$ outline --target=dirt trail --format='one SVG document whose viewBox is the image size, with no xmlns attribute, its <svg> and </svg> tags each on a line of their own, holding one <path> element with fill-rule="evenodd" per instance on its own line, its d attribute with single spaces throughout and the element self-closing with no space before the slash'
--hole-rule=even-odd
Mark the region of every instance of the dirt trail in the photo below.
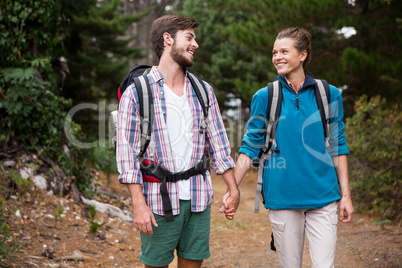
<svg viewBox="0 0 402 268">
<path fill-rule="evenodd" d="M 140 236 L 131 223 L 102 213 L 97 213 L 96 218 L 105 224 L 99 229 L 105 234 L 104 240 L 95 234 L 88 233 L 89 225 L 83 205 L 73 204 L 72 199 L 60 198 L 39 193 L 32 192 L 19 198 L 14 205 L 10 200 L 8 207 L 18 207 L 22 216 L 18 217 L 11 213 L 9 218 L 14 224 L 13 239 L 21 243 L 24 252 L 18 255 L 19 261 L 15 262 L 13 267 L 143 267 L 139 260 L 140 250 Z M 256 179 L 255 174 L 248 174 L 241 185 L 241 204 L 234 221 L 227 221 L 219 211 L 220 200 L 225 191 L 226 187 L 221 177 L 212 176 L 215 196 L 212 207 L 211 232 L 210 247 L 212 256 L 203 262 L 203 267 L 234 267 L 238 268 L 255 267 L 278 267 L 277 254 L 269 249 L 271 229 L 268 219 L 268 211 L 262 207 L 259 214 L 253 214 Z M 373 224 L 373 219 L 367 216 L 356 214 L 351 224 L 338 224 L 338 239 L 335 263 L 335 267 L 402 267 L 402 250 L 401 227 L 393 226 L 387 226 L 382 230 Z M 109 186 L 113 198 L 104 195 L 98 200 L 122 207 L 127 206 L 132 210 L 127 189 L 119 184 L 114 175 Z M 64 208 L 64 215 L 56 225 L 52 216 L 61 204 Z M 303 267 L 311 267 L 307 243 L 303 257 Z M 75 251 L 82 256 L 83 260 L 72 261 L 62 257 L 70 255 Z M 50 248 L 54 248 L 53 259 L 42 256 L 43 251 Z M 175 260 L 170 267 L 176 267 Z"/>
</svg>

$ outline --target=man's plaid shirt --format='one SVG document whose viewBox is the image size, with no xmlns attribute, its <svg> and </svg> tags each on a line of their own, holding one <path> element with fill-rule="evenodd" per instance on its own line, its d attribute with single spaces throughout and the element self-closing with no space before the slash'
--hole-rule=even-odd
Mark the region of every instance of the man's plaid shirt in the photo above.
<svg viewBox="0 0 402 268">
<path fill-rule="evenodd" d="M 164 215 L 159 183 L 152 183 L 143 181 L 137 156 L 140 149 L 140 118 L 138 106 L 138 97 L 134 83 L 125 90 L 119 103 L 117 137 L 117 164 L 120 175 L 119 182 L 125 184 L 134 183 L 141 184 L 147 204 L 151 211 L 159 215 Z M 230 147 L 216 98 L 212 88 L 205 82 L 208 91 L 210 106 L 208 114 L 208 124 L 204 134 L 200 134 L 199 130 L 204 116 L 196 95 L 188 78 L 188 72 L 186 71 L 185 79 L 186 91 L 190 108 L 193 114 L 193 152 L 190 160 L 192 166 L 199 162 L 204 152 L 205 142 L 212 158 L 214 173 L 221 174 L 227 170 L 234 167 L 234 162 L 230 155 Z M 153 98 L 154 112 L 154 118 L 153 131 L 151 143 L 155 142 L 155 161 L 163 165 L 171 171 L 175 170 L 172 152 L 166 125 L 166 107 L 164 89 L 164 78 L 155 65 L 148 76 Z M 213 195 L 210 174 L 208 170 L 205 181 L 202 175 L 193 176 L 190 180 L 192 211 L 197 212 L 203 211 L 211 203 Z M 178 189 L 177 183 L 166 183 L 171 201 L 173 214 L 177 215 L 180 211 Z M 150 154 L 150 145 L 143 157 L 148 158 Z"/>
</svg>

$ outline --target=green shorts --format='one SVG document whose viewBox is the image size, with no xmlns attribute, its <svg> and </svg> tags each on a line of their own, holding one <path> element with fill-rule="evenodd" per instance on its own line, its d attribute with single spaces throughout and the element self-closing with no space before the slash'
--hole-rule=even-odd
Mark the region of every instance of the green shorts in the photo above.
<svg viewBox="0 0 402 268">
<path fill-rule="evenodd" d="M 174 221 L 167 223 L 165 217 L 160 215 L 154 214 L 158 227 L 153 226 L 153 236 L 147 236 L 141 233 L 141 247 L 142 251 L 140 259 L 144 264 L 155 267 L 168 265 L 174 260 L 174 250 L 177 249 L 177 255 L 185 259 L 194 260 L 202 260 L 210 257 L 209 244 L 211 209 L 211 204 L 202 212 L 191 212 L 191 200 L 180 200 L 180 214 L 174 216 Z"/>
</svg>

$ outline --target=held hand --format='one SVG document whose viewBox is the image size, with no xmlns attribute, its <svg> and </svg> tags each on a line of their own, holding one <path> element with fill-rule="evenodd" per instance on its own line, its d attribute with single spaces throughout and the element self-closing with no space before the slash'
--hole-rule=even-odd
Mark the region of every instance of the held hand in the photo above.
<svg viewBox="0 0 402 268">
<path fill-rule="evenodd" d="M 226 208 L 227 199 L 229 198 L 230 194 L 229 192 L 226 192 L 223 197 L 223 199 L 222 203 L 220 207 L 220 213 L 222 213 L 226 210 L 227 206 Z"/>
<path fill-rule="evenodd" d="M 153 214 L 149 208 L 145 205 L 141 205 L 134 208 L 133 218 L 134 220 L 134 225 L 137 230 L 144 234 L 148 236 L 153 235 L 152 224 L 156 227 L 158 227 L 157 223 Z"/>
<path fill-rule="evenodd" d="M 225 192 L 227 193 L 223 196 L 223 200 L 222 203 L 220 207 L 220 213 L 225 212 L 225 218 L 226 217 L 228 220 L 232 220 L 235 214 L 236 213 L 226 213 L 225 211 L 227 210 L 227 202 L 229 201 L 227 201 L 230 196 L 230 193 L 229 192 Z"/>
<path fill-rule="evenodd" d="M 240 199 L 240 193 L 238 189 L 235 189 L 230 192 L 228 191 L 223 197 L 223 203 L 220 209 L 221 212 L 225 212 L 225 216 L 228 220 L 232 220 L 238 208 Z"/>
<path fill-rule="evenodd" d="M 349 222 L 352 220 L 352 216 L 354 212 L 354 211 L 351 199 L 350 197 L 342 197 L 342 198 L 340 201 L 340 221 L 344 223 Z"/>
</svg>

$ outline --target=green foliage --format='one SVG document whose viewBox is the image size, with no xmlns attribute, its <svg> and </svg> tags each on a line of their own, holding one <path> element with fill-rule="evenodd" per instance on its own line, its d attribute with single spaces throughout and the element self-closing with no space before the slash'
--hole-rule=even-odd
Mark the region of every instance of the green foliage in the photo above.
<svg viewBox="0 0 402 268">
<path fill-rule="evenodd" d="M 0 119 L 0 142 L 8 142 L 6 137 L 25 145 L 27 150 L 34 149 L 44 155 L 56 160 L 60 164 L 67 175 L 76 179 L 78 189 L 85 190 L 89 179 L 83 165 L 87 153 L 79 148 L 74 148 L 66 140 L 64 133 L 64 126 L 66 110 L 71 106 L 72 102 L 60 96 L 60 89 L 57 84 L 56 73 L 54 69 L 58 56 L 56 52 L 57 48 L 61 46 L 61 41 L 68 21 L 62 10 L 62 5 L 67 8 L 63 9 L 64 13 L 69 10 L 67 3 L 72 3 L 75 8 L 81 6 L 85 1 L 75 4 L 68 0 L 62 1 L 45 0 L 41 1 L 29 0 L 25 1 L 0 1 L 0 111 L 3 116 Z M 80 127 L 73 123 L 73 131 L 75 136 L 84 139 Z M 62 147 L 63 143 L 71 147 L 68 157 Z"/>
<path fill-rule="evenodd" d="M 64 114 L 64 110 L 70 103 L 63 98 L 58 96 L 50 90 L 50 83 L 36 78 L 37 70 L 32 66 L 25 68 L 5 68 L 0 70 L 0 83 L 4 90 L 4 98 L 0 105 L 0 109 L 3 109 L 8 116 L 4 120 L 3 124 L 9 129 L 10 134 L 20 141 L 29 141 L 31 145 L 41 144 L 44 150 L 54 151 L 59 145 L 63 139 Z M 44 63 L 47 68 L 50 67 L 50 62 Z"/>
<path fill-rule="evenodd" d="M 61 12 L 61 5 L 60 1 L 43 0 L 43 1 L 28 0 L 24 1 L 6 1 L 2 0 L 0 3 L 1 16 L 0 14 L 0 52 L 1 66 L 8 66 L 23 67 L 33 59 L 37 59 L 39 55 L 50 56 L 54 47 L 54 43 L 58 42 L 61 23 L 63 19 Z"/>
<path fill-rule="evenodd" d="M 200 27 L 196 30 L 197 40 L 200 47 L 196 52 L 195 63 L 191 71 L 200 75 L 214 87 L 219 102 L 223 109 L 231 104 L 224 102 L 228 100 L 228 93 L 244 100 L 243 106 L 248 107 L 251 101 L 252 95 L 260 88 L 266 84 L 271 64 L 269 60 L 259 51 L 253 51 L 246 45 L 238 41 L 231 31 L 231 27 L 240 20 L 239 11 L 222 5 L 221 1 L 213 1 L 193 0 L 184 2 L 183 11 L 183 15 L 192 16 L 200 23 Z M 237 4 L 241 5 L 245 1 L 241 1 Z M 226 16 L 221 16 L 223 12 Z"/>
<path fill-rule="evenodd" d="M 278 31 L 287 27 L 299 26 L 308 29 L 313 35 L 313 58 L 318 57 L 319 61 L 313 61 L 311 65 L 314 74 L 321 77 L 332 71 L 326 67 L 336 65 L 334 61 L 335 55 L 329 55 L 330 47 L 338 44 L 336 32 L 331 28 L 337 19 L 337 13 L 346 4 L 336 0 L 310 0 L 306 1 L 276 0 L 260 0 L 256 1 L 238 0 L 186 0 L 182 9 L 184 14 L 193 17 L 200 23 L 200 27 L 196 30 L 197 38 L 200 48 L 196 51 L 194 72 L 199 74 L 213 85 L 217 94 L 218 100 L 221 104 L 228 99 L 228 92 L 242 100 L 244 108 L 249 107 L 253 94 L 259 89 L 266 86 L 269 81 L 278 75 L 272 63 L 272 47 Z M 337 49 L 331 52 L 336 53 Z"/>
<path fill-rule="evenodd" d="M 32 182 L 23 178 L 19 175 L 17 171 L 14 170 L 8 174 L 9 179 L 13 182 L 17 184 L 20 188 L 21 189 L 23 189 L 34 186 L 33 185 Z"/>
<path fill-rule="evenodd" d="M 383 230 L 385 229 L 385 225 L 391 224 L 393 222 L 387 219 L 386 220 L 378 221 L 373 222 L 374 225 L 376 226 L 380 226 L 380 229 Z"/>
<path fill-rule="evenodd" d="M 217 93 L 220 105 L 232 95 L 242 99 L 244 107 L 248 107 L 253 93 L 277 75 L 271 61 L 273 44 L 279 30 L 289 27 L 301 27 L 307 29 L 312 37 L 312 61 L 308 67 L 308 71 L 318 78 L 322 78 L 339 87 L 344 86 L 348 89 L 343 92 L 345 105 L 345 115 L 350 116 L 353 112 L 353 104 L 363 93 L 373 97 L 379 93 L 390 101 L 396 98 L 398 102 L 402 101 L 399 92 L 402 87 L 402 49 L 401 19 L 402 9 L 402 1 L 373 0 L 355 1 L 355 5 L 349 4 L 349 1 L 329 0 L 307 0 L 303 1 L 285 0 L 185 0 L 183 7 L 183 14 L 194 17 L 200 24 L 200 28 L 196 30 L 197 40 L 200 46 L 195 55 L 194 71 L 213 85 Z M 357 33 L 349 38 L 338 32 L 345 27 L 354 28 Z"/>
<path fill-rule="evenodd" d="M 62 206 L 58 205 L 60 206 L 57 206 L 54 216 L 55 218 L 55 226 L 57 226 L 57 224 L 64 210 Z"/>
<path fill-rule="evenodd" d="M 350 168 L 350 176 L 353 199 L 357 204 L 358 211 L 364 211 L 381 213 L 384 218 L 395 219 L 400 219 L 402 214 L 402 207 L 399 201 L 401 197 L 402 159 L 402 129 L 401 125 L 402 119 L 402 113 L 396 104 L 384 109 L 386 100 L 378 96 L 370 99 L 364 94 L 355 105 L 355 115 L 347 120 L 345 131 L 348 139 L 348 146 L 350 150 L 349 164 Z"/>
<path fill-rule="evenodd" d="M 89 160 L 94 167 L 96 169 L 101 171 L 105 173 L 107 178 L 107 182 L 109 183 L 110 177 L 110 175 L 115 173 L 117 172 L 116 165 L 116 156 L 114 148 L 108 147 L 95 147 L 97 148 L 93 148 L 90 152 Z"/>
<path fill-rule="evenodd" d="M 103 225 L 99 221 L 95 219 L 96 213 L 96 207 L 94 205 L 90 205 L 88 208 L 90 216 L 90 221 L 89 232 L 91 233 L 95 233 L 98 229 L 100 227 Z"/>
<path fill-rule="evenodd" d="M 402 51 L 400 48 L 402 45 L 402 34 L 399 21 L 400 21 L 402 12 L 402 1 L 385 1 L 369 0 L 367 1 L 356 1 L 356 5 L 344 10 L 343 15 L 339 19 L 337 23 L 338 28 L 345 26 L 353 26 L 356 31 L 356 35 L 342 41 L 342 45 L 344 48 L 340 58 L 341 64 L 338 73 L 338 80 L 341 85 L 348 85 L 348 89 L 344 92 L 346 109 L 350 110 L 345 114 L 350 116 L 353 103 L 363 94 L 373 97 L 380 93 L 390 103 L 396 101 L 400 103 L 402 102 L 400 91 L 402 87 Z"/>
<path fill-rule="evenodd" d="M 11 229 L 9 225 L 6 221 L 5 219 L 3 205 L 4 199 L 0 197 L 0 266 L 3 267 L 11 267 L 11 263 L 9 262 L 17 260 L 16 253 L 20 253 L 21 251 L 21 244 L 17 244 L 17 243 L 14 239 L 14 241 L 11 245 L 9 242 L 10 238 L 9 233 L 14 229 Z"/>
<path fill-rule="evenodd" d="M 126 15 L 119 11 L 122 0 L 114 0 L 112 1 L 87 1 L 82 10 L 76 13 L 72 10 L 66 15 L 70 21 L 63 41 L 64 47 L 59 51 L 60 56 L 64 56 L 67 60 L 70 72 L 70 76 L 65 80 L 62 95 L 73 100 L 73 105 L 79 104 L 84 102 L 97 103 L 106 99 L 110 99 L 117 100 L 117 89 L 129 70 L 129 61 L 136 58 L 144 57 L 140 49 L 127 46 L 135 37 L 127 38 L 127 31 L 132 23 L 140 20 L 145 14 Z M 83 127 L 85 132 L 93 135 L 98 133 L 97 128 L 98 115 L 96 111 L 88 110 L 84 113 L 78 113 L 74 119 Z"/>
<path fill-rule="evenodd" d="M 54 74 L 51 63 L 51 54 L 59 38 L 59 32 L 62 19 L 60 2 L 47 0 L 48 1 L 0 2 L 1 15 L 0 20 L 0 37 L 1 42 L 0 51 L 0 83 L 1 95 L 0 109 L 6 116 L 2 122 L 8 133 L 18 141 L 28 143 L 33 146 L 40 144 L 46 152 L 56 151 L 63 138 L 62 132 L 64 121 L 64 110 L 69 105 L 68 101 L 57 95 Z"/>
<path fill-rule="evenodd" d="M 87 168 L 86 164 L 86 160 L 90 154 L 90 152 L 83 148 L 78 148 L 71 145 L 71 149 L 68 155 L 64 152 L 57 157 L 58 161 L 66 174 L 67 175 L 72 177 L 77 185 L 77 189 L 82 193 L 88 195 L 92 195 L 93 193 L 90 187 L 94 179 L 94 178 L 90 173 Z M 81 137 L 83 134 L 78 133 L 76 137 Z M 80 127 L 75 130 L 80 131 Z"/>
</svg>

